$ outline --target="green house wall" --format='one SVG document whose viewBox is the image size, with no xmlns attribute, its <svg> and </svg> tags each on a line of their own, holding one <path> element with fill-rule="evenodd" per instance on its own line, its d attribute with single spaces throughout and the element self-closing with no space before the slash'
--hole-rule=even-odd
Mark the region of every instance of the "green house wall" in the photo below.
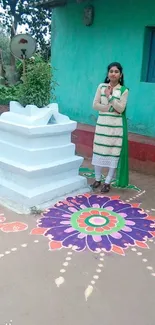
<svg viewBox="0 0 155 325">
<path fill-rule="evenodd" d="M 113 0 L 109 1 L 97 0 L 92 2 L 95 8 L 95 14 L 93 26 L 85 27 L 83 20 L 83 16 L 84 6 L 88 3 L 82 4 L 73 3 L 63 7 L 54 9 L 52 20 L 52 65 L 55 69 L 55 77 L 59 85 L 56 87 L 56 95 L 59 106 L 62 113 L 67 115 L 72 119 L 85 124 L 95 125 L 97 114 L 92 108 L 92 103 L 97 85 L 104 80 L 107 65 L 113 61 L 118 61 L 124 66 L 125 83 L 130 91 L 127 113 L 129 129 L 132 132 L 151 136 L 155 136 L 155 83 L 149 83 L 145 82 L 146 65 L 143 59 L 147 59 L 149 51 L 149 42 L 144 42 L 146 26 L 155 26 L 155 0 L 142 1 L 136 0 Z"/>
</svg>

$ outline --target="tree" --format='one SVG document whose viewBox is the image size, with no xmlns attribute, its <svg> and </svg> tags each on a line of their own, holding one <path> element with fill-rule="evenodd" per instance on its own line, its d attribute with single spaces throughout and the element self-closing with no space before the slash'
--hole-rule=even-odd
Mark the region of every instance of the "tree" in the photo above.
<svg viewBox="0 0 155 325">
<path fill-rule="evenodd" d="M 0 49 L 2 52 L 2 56 L 4 57 L 2 57 L 4 65 L 9 65 L 10 63 L 10 52 L 9 41 L 10 41 L 8 33 L 0 26 Z"/>
<path fill-rule="evenodd" d="M 11 39 L 16 35 L 18 26 L 23 25 L 27 26 L 25 31 L 30 31 L 31 35 L 35 37 L 37 44 L 40 49 L 45 52 L 46 48 L 49 48 L 49 44 L 51 20 L 51 11 L 48 9 L 39 8 L 35 8 L 34 1 L 30 0 L 0 0 L 0 4 L 3 10 L 4 11 L 0 14 L 1 22 L 5 28 L 7 27 L 10 34 Z"/>
</svg>

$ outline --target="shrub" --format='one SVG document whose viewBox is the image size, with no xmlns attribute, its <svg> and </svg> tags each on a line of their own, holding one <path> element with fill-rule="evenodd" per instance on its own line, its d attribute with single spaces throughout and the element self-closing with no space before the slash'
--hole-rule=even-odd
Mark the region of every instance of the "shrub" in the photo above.
<svg viewBox="0 0 155 325">
<path fill-rule="evenodd" d="M 36 64 L 28 64 L 26 68 L 26 72 L 25 77 L 22 77 L 23 82 L 20 87 L 19 98 L 19 102 L 24 106 L 28 105 L 30 104 L 35 105 L 40 108 L 45 106 L 49 104 L 51 98 L 54 99 L 54 92 L 56 84 L 57 83 L 53 80 L 53 76 L 51 67 L 49 63 L 43 62 L 36 62 Z"/>
<path fill-rule="evenodd" d="M 21 79 L 22 82 L 18 83 L 15 85 L 6 86 L 0 85 L 0 105 L 8 105 L 10 101 L 16 101 L 20 102 L 24 106 L 31 104 L 35 105 L 40 108 L 45 106 L 50 103 L 50 99 L 55 100 L 54 91 L 57 84 L 54 79 L 53 75 L 53 71 L 49 63 L 44 61 L 38 54 L 36 56 L 26 61 L 26 73 L 24 77 L 22 76 Z M 22 75 L 23 68 L 23 65 L 21 61 L 16 61 L 16 67 L 19 74 Z"/>
<path fill-rule="evenodd" d="M 3 105 L 8 105 L 10 101 L 18 101 L 19 99 L 19 93 L 20 85 L 18 84 L 19 85 L 12 86 L 8 86 L 8 87 L 1 85 L 0 86 L 0 104 Z"/>
</svg>

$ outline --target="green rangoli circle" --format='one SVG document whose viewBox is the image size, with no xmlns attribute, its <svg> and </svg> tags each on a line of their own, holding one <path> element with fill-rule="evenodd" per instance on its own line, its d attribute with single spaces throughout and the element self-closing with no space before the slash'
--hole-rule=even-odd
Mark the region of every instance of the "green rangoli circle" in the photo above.
<svg viewBox="0 0 155 325">
<path fill-rule="evenodd" d="M 71 219 L 71 224 L 73 228 L 77 230 L 81 233 L 83 233 L 91 235 L 107 235 L 120 231 L 125 225 L 125 221 L 123 217 L 116 213 L 112 211 L 107 210 L 102 208 L 88 208 L 76 212 L 72 214 Z M 101 215 L 91 215 L 87 217 L 84 219 L 82 220 L 86 223 L 86 227 L 89 226 L 97 228 L 99 227 L 103 227 L 109 224 L 110 220 L 110 216 L 114 216 L 117 220 L 117 223 L 115 227 L 109 230 L 106 230 L 102 232 L 93 231 L 89 231 L 89 232 L 84 228 L 79 226 L 78 224 L 78 220 L 81 214 L 85 212 L 90 212 L 93 211 L 106 212 L 110 215 L 109 217 L 105 216 L 105 217 L 103 216 L 103 219 L 107 222 L 104 222 L 104 225 L 99 225 L 101 226 L 95 225 L 93 225 L 90 221 L 92 217 L 102 217 Z"/>
</svg>

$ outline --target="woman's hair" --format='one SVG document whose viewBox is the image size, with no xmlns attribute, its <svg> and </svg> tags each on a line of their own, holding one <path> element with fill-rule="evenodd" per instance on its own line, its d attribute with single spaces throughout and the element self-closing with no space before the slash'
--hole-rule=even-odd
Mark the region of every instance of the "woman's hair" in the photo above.
<svg viewBox="0 0 155 325">
<path fill-rule="evenodd" d="M 124 85 L 124 81 L 123 68 L 120 63 L 116 62 L 112 62 L 114 63 L 109 64 L 107 68 L 107 75 L 104 82 L 107 83 L 109 82 L 108 74 L 111 68 L 115 66 L 115 68 L 116 66 L 122 75 L 120 80 L 120 84 L 123 86 Z"/>
</svg>

